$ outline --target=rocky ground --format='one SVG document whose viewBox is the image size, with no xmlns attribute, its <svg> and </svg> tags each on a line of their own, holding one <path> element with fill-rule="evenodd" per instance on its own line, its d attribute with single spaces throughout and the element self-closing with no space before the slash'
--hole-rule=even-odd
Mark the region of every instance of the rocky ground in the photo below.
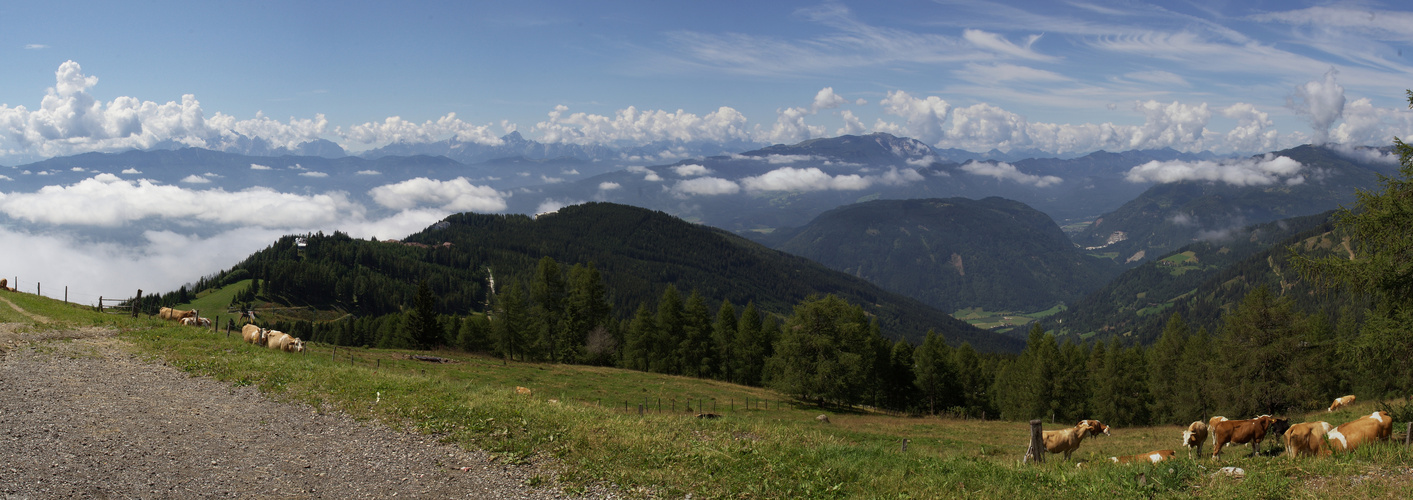
<svg viewBox="0 0 1413 500">
<path fill-rule="evenodd" d="M 374 497 L 568 498 L 553 486 L 552 474 L 540 466 L 501 466 L 483 452 L 469 452 L 428 438 L 303 405 L 271 401 L 254 389 L 193 377 L 173 368 L 138 357 L 131 346 L 104 329 L 54 330 L 0 323 L 0 499 L 75 497 L 91 498 L 246 497 L 337 498 Z M 591 489 L 584 498 L 613 498 L 613 491 Z"/>
</svg>

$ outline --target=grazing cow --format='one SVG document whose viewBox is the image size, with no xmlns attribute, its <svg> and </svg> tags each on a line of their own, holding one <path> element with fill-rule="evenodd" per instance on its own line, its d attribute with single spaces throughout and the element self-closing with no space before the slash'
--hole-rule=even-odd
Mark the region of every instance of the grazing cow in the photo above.
<svg viewBox="0 0 1413 500">
<path fill-rule="evenodd" d="M 194 309 L 192 310 L 180 310 L 167 307 L 162 307 L 159 311 L 159 317 L 164 320 L 179 321 L 184 318 L 194 318 L 199 316 L 198 311 Z"/>
<path fill-rule="evenodd" d="M 291 335 L 282 332 L 270 330 L 268 335 L 267 346 L 269 349 L 278 350 L 286 352 L 302 352 L 304 349 L 303 341 Z"/>
<path fill-rule="evenodd" d="M 1327 411 L 1328 412 L 1332 412 L 1336 410 L 1353 404 L 1356 398 L 1356 395 L 1349 395 L 1341 397 L 1335 399 Z"/>
<path fill-rule="evenodd" d="M 1173 458 L 1175 455 L 1175 450 L 1155 450 L 1147 453 L 1121 457 L 1110 457 L 1111 462 L 1119 463 L 1144 462 L 1152 463 L 1156 463 Z"/>
<path fill-rule="evenodd" d="M 1376 411 L 1371 414 L 1341 425 L 1327 432 L 1327 443 L 1332 452 L 1350 452 L 1365 443 L 1375 441 L 1386 441 L 1390 438 L 1393 424 L 1391 416 L 1383 411 Z"/>
<path fill-rule="evenodd" d="M 1260 444 L 1268 432 L 1283 433 L 1289 426 L 1288 420 L 1284 418 L 1274 418 L 1269 415 L 1263 415 L 1254 419 L 1244 420 L 1229 420 L 1224 417 L 1213 417 L 1208 424 L 1209 429 L 1214 445 L 1213 457 L 1219 459 L 1221 450 L 1227 443 L 1236 444 L 1250 443 L 1253 451 L 1252 456 L 1259 454 Z"/>
<path fill-rule="evenodd" d="M 1043 440 L 1047 453 L 1063 453 L 1067 461 L 1070 457 L 1073 451 L 1079 447 L 1085 436 L 1096 435 L 1107 431 L 1107 425 L 1103 431 L 1093 426 L 1091 422 L 1097 423 L 1099 421 L 1089 420 L 1083 420 L 1072 428 L 1043 432 Z"/>
<path fill-rule="evenodd" d="M 1097 420 L 1089 420 L 1083 420 L 1079 422 L 1089 425 L 1090 431 L 1090 436 L 1098 436 L 1101 434 L 1106 436 L 1110 435 L 1110 427 Z"/>
<path fill-rule="evenodd" d="M 1209 425 L 1198 420 L 1191 423 L 1188 428 L 1183 434 L 1183 445 L 1192 450 L 1194 458 L 1202 456 L 1202 448 L 1209 434 Z"/>
<path fill-rule="evenodd" d="M 1331 451 L 1324 446 L 1327 433 L 1334 427 L 1330 424 L 1322 421 L 1306 422 L 1292 425 L 1283 435 L 1286 455 L 1294 457 L 1299 456 L 1329 455 Z"/>
<path fill-rule="evenodd" d="M 253 324 L 247 324 L 242 327 L 242 336 L 245 342 L 258 345 L 266 346 L 270 331 L 259 327 Z"/>
</svg>

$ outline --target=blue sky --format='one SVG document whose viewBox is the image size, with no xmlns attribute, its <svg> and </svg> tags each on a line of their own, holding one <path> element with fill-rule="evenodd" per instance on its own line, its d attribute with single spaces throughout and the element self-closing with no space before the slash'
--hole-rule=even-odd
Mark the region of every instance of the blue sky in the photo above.
<svg viewBox="0 0 1413 500">
<path fill-rule="evenodd" d="M 544 141 L 635 144 L 656 140 L 746 140 L 771 143 L 876 130 L 915 137 L 933 145 L 977 151 L 1027 149 L 1064 153 L 1158 147 L 1250 154 L 1315 141 L 1380 144 L 1413 131 L 1403 89 L 1413 87 L 1413 10 L 1401 3 L 1227 2 L 1000 2 L 943 0 L 932 2 L 484 2 L 6 2 L 0 16 L 11 21 L 0 34 L 0 161 L 151 146 L 165 140 L 217 148 L 237 133 L 291 145 L 320 136 L 358 151 L 397 141 L 463 140 L 490 143 L 511 129 Z"/>
</svg>

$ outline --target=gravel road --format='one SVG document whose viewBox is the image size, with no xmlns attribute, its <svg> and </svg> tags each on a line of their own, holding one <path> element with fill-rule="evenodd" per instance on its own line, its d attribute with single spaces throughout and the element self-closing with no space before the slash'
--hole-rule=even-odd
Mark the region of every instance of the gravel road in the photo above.
<svg viewBox="0 0 1413 500">
<path fill-rule="evenodd" d="M 33 332 L 13 324 L 0 324 L 0 499 L 73 497 L 92 498 L 254 497 L 321 498 L 450 497 L 530 499 L 571 497 L 549 486 L 529 487 L 526 482 L 548 484 L 551 474 L 538 466 L 500 466 L 484 452 L 468 452 L 417 434 L 402 433 L 376 423 L 356 421 L 343 414 L 318 411 L 306 405 L 274 402 L 250 387 L 235 387 L 141 359 L 110 331 L 98 329 Z M 614 498 L 613 491 L 592 489 L 582 498 Z"/>
</svg>

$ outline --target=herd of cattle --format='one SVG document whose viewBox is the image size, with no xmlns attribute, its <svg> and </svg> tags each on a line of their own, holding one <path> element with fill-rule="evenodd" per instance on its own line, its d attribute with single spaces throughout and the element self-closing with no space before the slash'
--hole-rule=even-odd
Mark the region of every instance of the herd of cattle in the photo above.
<svg viewBox="0 0 1413 500">
<path fill-rule="evenodd" d="M 1252 444 L 1252 456 L 1259 454 L 1261 442 L 1269 435 L 1283 435 L 1286 456 L 1320 456 L 1350 452 L 1367 443 L 1390 440 L 1393 422 L 1388 412 L 1377 411 L 1338 426 L 1322 421 L 1290 424 L 1288 419 L 1263 415 L 1249 420 L 1233 420 L 1219 416 L 1211 418 L 1209 422 L 1195 421 L 1183 433 L 1183 445 L 1191 449 L 1194 457 L 1201 457 L 1203 444 L 1210 434 L 1213 444 L 1213 459 L 1219 459 L 1223 447 L 1229 444 Z M 1044 446 L 1049 453 L 1063 453 L 1067 461 L 1086 436 L 1110 435 L 1109 427 L 1096 420 L 1082 420 L 1073 428 L 1043 432 Z M 1168 449 L 1121 457 L 1109 457 L 1112 462 L 1123 463 L 1141 461 L 1156 463 L 1173 458 L 1176 454 L 1174 450 Z M 1337 398 L 1327 411 L 1331 412 L 1354 403 L 1355 395 Z"/>
<path fill-rule="evenodd" d="M 245 324 L 242 328 L 242 334 L 244 341 L 271 349 L 287 352 L 303 352 L 305 347 L 303 340 L 280 331 L 265 329 L 253 324 Z M 176 321 L 189 326 L 203 326 L 208 327 L 212 325 L 210 319 L 201 317 L 198 310 L 181 310 L 163 306 L 159 311 L 159 317 L 165 320 Z"/>
</svg>

